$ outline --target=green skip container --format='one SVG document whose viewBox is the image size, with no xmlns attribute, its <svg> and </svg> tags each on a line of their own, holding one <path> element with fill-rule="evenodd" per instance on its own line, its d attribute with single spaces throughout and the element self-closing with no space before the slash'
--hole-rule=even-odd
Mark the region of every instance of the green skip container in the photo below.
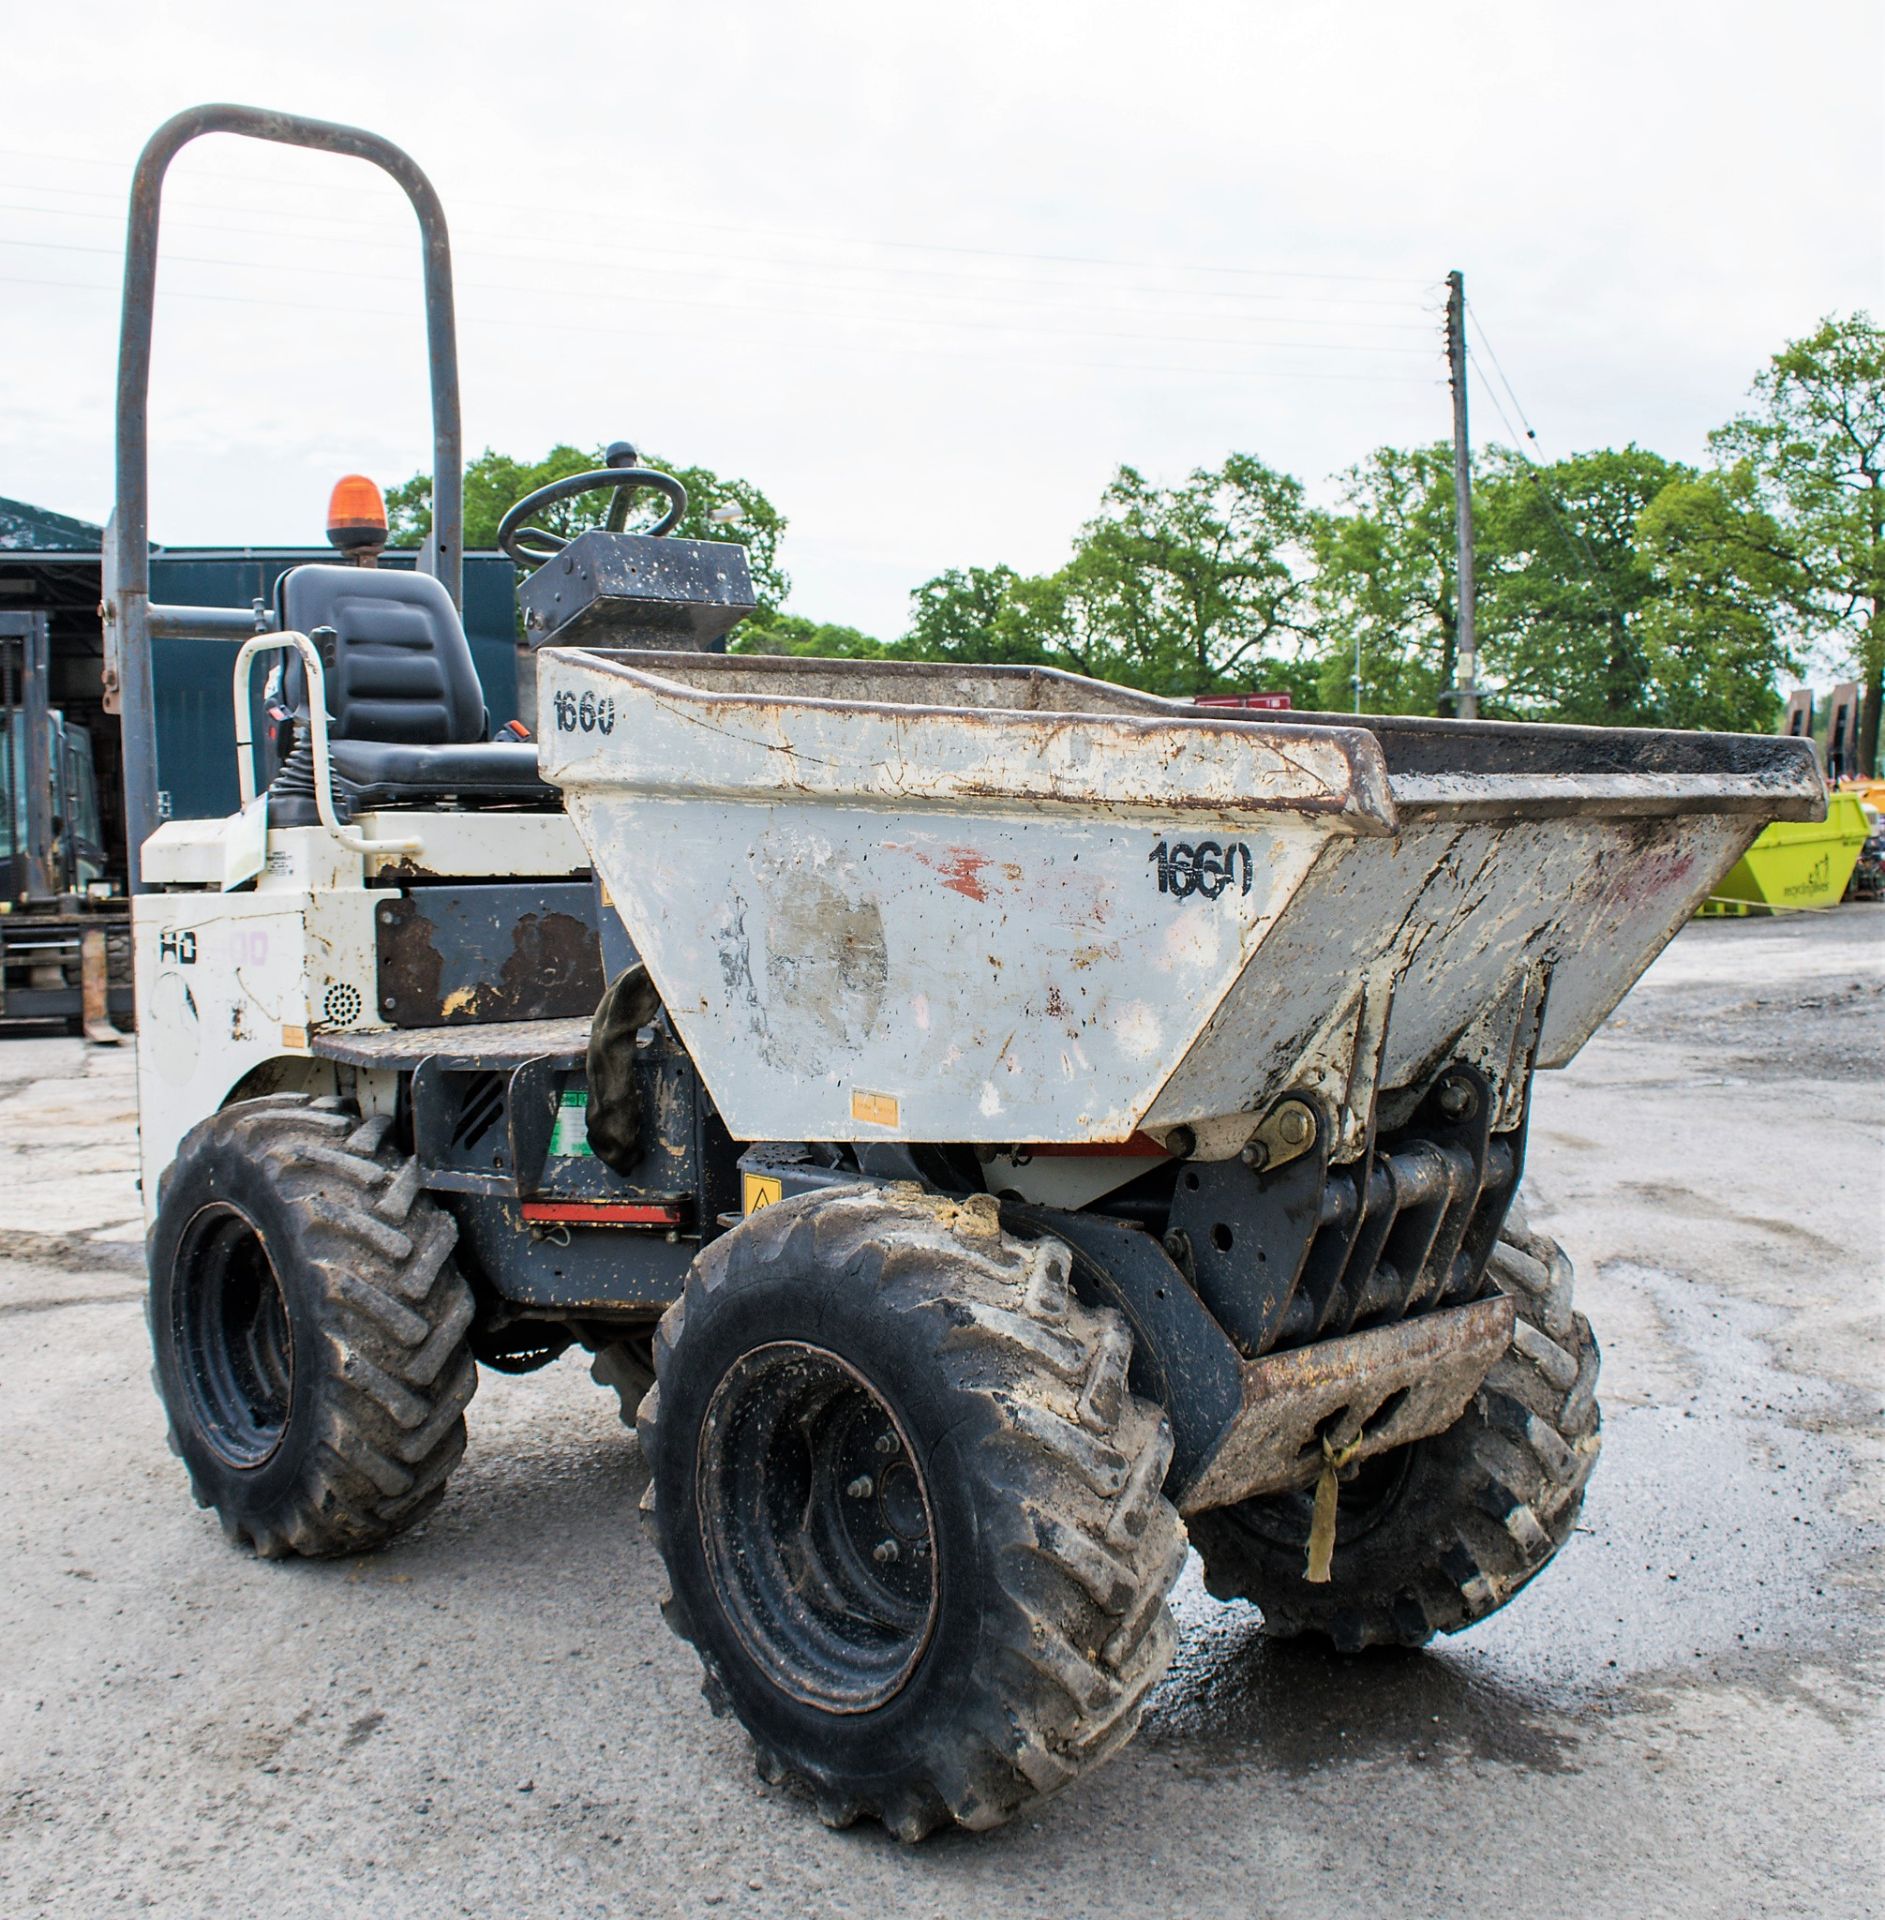
<svg viewBox="0 0 1885 1920">
<path fill-rule="evenodd" d="M 1729 872 L 1698 910 L 1701 916 L 1744 915 L 1791 910 L 1828 908 L 1839 904 L 1867 835 L 1866 815 L 1857 794 L 1838 792 L 1829 795 L 1827 815 L 1823 822 L 1774 822 L 1764 829 L 1741 860 Z"/>
</svg>

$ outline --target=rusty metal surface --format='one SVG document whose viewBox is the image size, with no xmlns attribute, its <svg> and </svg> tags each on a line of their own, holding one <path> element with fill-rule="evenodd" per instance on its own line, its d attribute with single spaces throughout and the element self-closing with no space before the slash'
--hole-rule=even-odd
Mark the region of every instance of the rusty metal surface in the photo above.
<svg viewBox="0 0 1885 1920">
<path fill-rule="evenodd" d="M 704 649 L 724 647 L 724 635 L 756 605 L 745 547 L 736 542 L 690 540 L 592 529 L 575 537 L 563 551 L 547 560 L 518 587 L 518 602 L 530 641 L 602 649 Z"/>
<path fill-rule="evenodd" d="M 1241 1152 L 1258 1117 L 1285 1095 L 1311 1100 L 1332 1115 L 1331 1159 L 1360 1157 L 1375 1127 L 1399 1125 L 1449 1064 L 1467 1063 L 1490 1081 L 1500 1130 L 1518 1124 L 1530 1067 L 1569 1059 L 1766 820 L 1816 805 L 1823 788 L 1797 743 L 1554 729 L 1301 725 L 1205 712 L 1046 670 L 670 655 L 602 656 L 549 647 L 540 654 L 543 761 L 729 1125 L 738 1137 L 1078 1144 L 1188 1128 L 1203 1160 Z"/>
<path fill-rule="evenodd" d="M 1510 1342 L 1515 1310 L 1503 1295 L 1258 1359 L 1244 1367 L 1242 1408 L 1215 1454 L 1179 1500 L 1185 1514 L 1312 1484 L 1322 1466 L 1324 1437 L 1340 1447 L 1357 1440 L 1354 1463 L 1450 1427 Z"/>
<path fill-rule="evenodd" d="M 1333 731 L 1280 746 L 1218 720 L 1123 711 L 1068 713 L 1045 704 L 1089 695 L 1068 675 L 919 668 L 889 677 L 912 705 L 822 697 L 825 676 L 789 664 L 701 656 L 662 656 L 659 673 L 556 648 L 540 654 L 544 761 L 736 1137 L 1123 1140 L 1329 836 L 1390 832 L 1393 818 L 1373 740 Z M 790 702 L 741 689 L 763 685 L 776 663 Z"/>
<path fill-rule="evenodd" d="M 421 1026 L 524 1021 L 592 1014 L 604 991 L 593 885 L 588 880 L 563 882 L 535 880 L 524 884 L 418 885 L 379 902 L 374 913 L 378 1010 L 385 1021 Z"/>
<path fill-rule="evenodd" d="M 943 668 L 922 663 L 868 663 L 867 672 L 846 673 L 844 663 L 673 653 L 608 655 L 551 647 L 540 651 L 539 711 L 555 715 L 540 736 L 544 774 L 567 791 L 718 797 L 906 808 L 965 803 L 977 811 L 1027 813 L 1050 807 L 1156 820 L 1180 810 L 1246 823 L 1282 811 L 1324 817 L 1336 831 L 1390 834 L 1396 821 L 1379 746 L 1364 728 L 1296 729 L 1279 737 L 1212 713 L 1127 695 L 1055 669 Z M 556 703 L 563 690 L 573 697 L 568 718 Z"/>
<path fill-rule="evenodd" d="M 465 1064 L 496 1069 L 540 1057 L 554 1057 L 576 1067 L 583 1059 L 589 1037 L 589 1019 L 585 1017 L 364 1031 L 325 1031 L 313 1035 L 309 1050 L 317 1056 L 367 1068 L 408 1068 L 429 1057 L 444 1056 Z"/>
<path fill-rule="evenodd" d="M 1261 959 L 1241 976 L 1163 1089 L 1148 1118 L 1154 1126 L 1249 1110 L 1283 1086 L 1316 1087 L 1338 1108 L 1343 1139 L 1338 1159 L 1359 1149 L 1375 1094 L 1420 1085 L 1451 1058 L 1478 1056 L 1504 1092 L 1536 1000 L 1549 996 L 1537 1049 L 1539 1066 L 1562 1066 L 1577 1051 L 1760 829 L 1761 818 L 1713 811 L 1703 791 L 1686 817 L 1651 819 L 1615 814 L 1594 798 L 1581 815 L 1489 821 L 1405 820 L 1396 840 L 1359 859 L 1353 846 L 1332 843 L 1265 943 Z"/>
</svg>

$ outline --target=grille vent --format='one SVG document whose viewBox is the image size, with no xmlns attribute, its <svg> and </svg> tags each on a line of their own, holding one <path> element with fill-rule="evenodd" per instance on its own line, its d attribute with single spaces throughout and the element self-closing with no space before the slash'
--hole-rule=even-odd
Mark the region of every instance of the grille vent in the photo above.
<svg viewBox="0 0 1885 1920">
<path fill-rule="evenodd" d="M 362 996 L 356 987 L 346 983 L 331 983 L 326 990 L 323 1003 L 323 1019 L 325 1024 L 332 1027 L 350 1027 L 359 1020 L 363 1007 Z"/>
</svg>

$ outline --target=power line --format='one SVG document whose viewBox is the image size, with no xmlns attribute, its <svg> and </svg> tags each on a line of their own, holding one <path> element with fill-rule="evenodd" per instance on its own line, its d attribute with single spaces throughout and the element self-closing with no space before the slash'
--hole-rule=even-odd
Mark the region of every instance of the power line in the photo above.
<svg viewBox="0 0 1885 1920">
<path fill-rule="evenodd" d="M 1539 444 L 1538 436 L 1498 358 L 1489 337 L 1475 312 L 1469 310 L 1469 320 L 1485 349 L 1499 380 L 1504 386 L 1525 428 L 1527 437 L 1535 444 Z"/>
<path fill-rule="evenodd" d="M 1518 434 L 1504 408 L 1494 387 L 1488 382 L 1485 386 L 1486 395 L 1490 399 L 1507 431 L 1508 438 L 1512 440 L 1515 450 L 1530 464 L 1529 457 L 1519 443 Z M 1475 368 L 1480 366 L 1479 356 L 1468 346 L 1468 357 Z"/>
<path fill-rule="evenodd" d="M 687 215 L 637 208 L 637 219 L 679 222 L 694 230 L 792 237 L 853 246 L 1044 263 L 1219 274 L 1238 277 L 1274 278 L 1404 286 L 1417 283 L 1416 276 L 1368 274 L 1216 264 L 1145 261 L 1122 257 L 1060 254 L 1037 250 L 976 247 L 950 243 L 823 233 L 813 230 L 706 221 Z M 0 147 L 0 156 L 105 167 L 128 179 L 131 168 L 95 155 L 62 155 Z M 316 187 L 299 183 L 270 182 L 270 190 L 372 197 L 384 204 L 384 195 L 362 187 Z M 538 221 L 543 217 L 542 203 L 467 199 L 466 204 L 523 213 Z M 256 177 L 223 169 L 197 168 L 197 176 L 254 183 Z M 599 218 L 615 216 L 617 208 L 569 206 L 564 210 Z"/>
<path fill-rule="evenodd" d="M 1492 384 L 1487 382 L 1484 389 L 1494 406 L 1521 461 L 1521 468 L 1537 489 L 1549 512 L 1577 557 L 1581 559 L 1588 583 L 1597 589 L 1620 621 L 1627 622 L 1628 616 L 1612 591 L 1591 549 L 1567 516 L 1545 476 L 1545 471 L 1522 443 Z M 1468 349 L 1474 365 L 1480 365 L 1479 357 Z M 1517 396 L 1513 394 L 1514 407 L 1518 407 Z M 1533 431 L 1529 436 L 1535 441 L 1537 436 Z"/>
<path fill-rule="evenodd" d="M 178 220 L 167 211 L 172 207 L 254 214 L 268 211 L 260 206 L 200 200 L 183 194 L 167 200 L 164 226 L 409 252 L 411 236 L 372 238 L 373 226 L 352 218 L 294 212 L 278 216 L 268 227 L 244 227 L 225 222 Z M 973 282 L 1009 290 L 1036 285 L 1085 299 L 1094 291 L 1090 284 L 1076 280 L 861 262 L 804 260 L 806 272 L 880 275 L 959 283 Z M 1320 298 L 1324 305 L 1407 311 L 1407 298 L 1385 300 L 1349 294 L 1318 296 L 1297 290 L 1286 293 L 1128 284 L 1105 289 L 1115 293 L 1142 293 L 1174 299 L 1270 303 Z M 10 190 L 112 200 L 110 211 L 31 206 L 18 202 L 4 202 L 7 210 L 49 217 L 118 222 L 123 216 L 115 195 L 7 181 Z M 730 259 L 724 249 L 696 249 L 638 241 L 636 253 L 715 261 L 723 272 L 740 271 L 744 262 Z M 568 265 L 593 271 L 594 257 L 494 251 L 490 257 Z M 284 217 L 355 229 L 354 233 L 297 234 L 279 224 Z M 510 232 L 489 228 L 455 227 L 454 244 L 467 239 L 507 239 Z M 756 255 L 754 263 L 791 270 L 801 264 L 788 258 Z M 1419 322 L 1391 323 L 1412 328 Z"/>
<path fill-rule="evenodd" d="M 1075 360 L 1017 360 L 931 347 L 875 343 L 862 340 L 800 340 L 779 336 L 765 341 L 766 350 L 797 349 L 884 353 L 897 357 L 964 360 L 972 363 L 1038 371 L 1097 370 L 1131 373 L 1163 373 L 1236 379 L 1255 378 L 1430 386 L 1433 382 L 1418 375 L 1349 373 L 1289 367 L 1274 368 Z M 400 310 L 320 304 L 307 301 L 178 289 L 166 294 L 165 298 L 363 317 L 411 318 Z M 528 332 L 559 332 L 622 338 L 621 325 L 593 325 L 544 319 L 534 315 L 500 316 L 467 312 L 458 317 L 467 326 L 512 328 Z M 0 284 L 38 286 L 106 294 L 116 300 L 118 286 L 0 274 Z M 664 336 L 640 335 L 684 343 L 739 344 L 738 336 L 683 333 Z"/>
<path fill-rule="evenodd" d="M 1190 334 L 1141 334 L 1064 328 L 932 313 L 871 315 L 846 306 L 812 314 L 801 311 L 792 316 L 827 320 L 878 319 L 910 324 L 1028 332 L 1079 338 L 1133 339 L 1184 344 L 1238 344 L 1234 339 Z M 117 248 L 78 242 L 31 240 L 0 234 L 0 246 L 117 258 Z M 280 264 L 223 256 L 198 256 L 174 252 L 165 256 L 166 263 L 229 268 L 251 274 L 280 271 Z M 1422 349 L 1364 342 L 1275 341 L 1262 343 L 1323 351 L 1419 353 Z M 411 284 L 414 274 L 372 272 L 354 268 L 327 268 L 323 277 L 386 284 Z M 640 303 L 694 305 L 709 310 L 743 310 L 722 302 L 695 300 L 682 295 L 650 293 L 637 289 L 632 296 Z M 1317 325 L 1314 316 L 1276 315 L 1224 316 L 1245 326 Z M 458 281 L 461 290 L 524 294 L 536 291 L 531 283 Z M 745 277 L 742 286 L 779 288 L 803 294 L 809 290 L 799 283 Z M 1390 323 L 1328 322 L 1331 326 L 1385 330 Z M 1009 312 L 1059 312 L 1062 308 L 1020 305 Z M 883 298 L 888 290 L 857 289 L 859 296 Z M 1130 308 L 1123 311 L 1156 313 L 1156 309 Z M 635 270 L 625 262 L 617 271 Z M 683 272 L 680 277 L 704 277 Z M 791 310 L 767 309 L 772 314 Z"/>
<path fill-rule="evenodd" d="M 804 319 L 827 325 L 848 320 L 962 330 L 1002 332 L 1082 340 L 1135 342 L 1158 345 L 1204 345 L 1236 347 L 1238 340 L 1224 336 L 1057 327 L 950 315 L 872 315 L 829 309 L 798 309 L 767 306 L 763 317 Z M 1391 345 L 1361 345 L 1329 341 L 1272 339 L 1257 343 L 1270 348 L 1315 352 L 1424 355 L 1426 349 Z M 753 310 L 739 303 L 698 299 L 680 295 L 637 292 L 636 303 L 747 315 Z M 2 245 L 115 257 L 115 250 L 74 243 L 23 242 L 0 239 Z M 514 296 L 531 290 L 518 283 L 459 282 L 459 290 Z M 181 263 L 235 268 L 253 272 L 269 270 L 243 261 L 201 256 L 172 256 Z M 352 273 L 333 277 L 403 284 L 406 275 Z M 305 304 L 294 299 L 268 303 L 296 307 Z"/>
</svg>

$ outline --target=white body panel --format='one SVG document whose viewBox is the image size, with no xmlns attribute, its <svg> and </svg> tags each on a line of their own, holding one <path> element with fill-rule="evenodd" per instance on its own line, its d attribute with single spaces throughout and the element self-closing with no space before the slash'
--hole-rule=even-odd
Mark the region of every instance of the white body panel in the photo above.
<svg viewBox="0 0 1885 1920">
<path fill-rule="evenodd" d="M 369 885 L 395 858 L 350 852 L 319 826 L 269 832 L 266 867 L 248 889 L 223 893 L 224 841 L 233 821 L 186 821 L 160 828 L 144 846 L 143 874 L 158 889 L 133 897 L 142 1191 L 147 1221 L 155 1210 L 159 1180 L 184 1132 L 242 1091 L 333 1090 L 335 1069 L 312 1053 L 309 1042 L 321 1031 L 380 1029 L 373 907 L 384 895 Z M 369 838 L 417 837 L 421 850 L 409 858 L 429 874 L 563 877 L 587 868 L 587 856 L 568 819 L 559 813 L 407 814 L 364 814 L 359 824 Z M 369 1109 L 392 1090 L 348 1069 L 352 1090 Z"/>
<path fill-rule="evenodd" d="M 1119 1141 L 1132 1133 L 1195 1031 L 1239 976 L 1320 851 L 1326 835 L 1292 820 L 1267 828 L 1193 813 L 1167 829 L 1180 840 L 1248 848 L 1254 876 L 1190 910 L 1158 891 L 1150 856 L 1160 831 L 1044 810 L 1032 817 L 703 802 L 682 807 L 646 797 L 599 803 L 580 791 L 568 798 L 684 1042 L 707 1070 L 717 1104 L 737 1138 Z"/>
<path fill-rule="evenodd" d="M 311 1027 L 319 1021 L 356 1023 L 372 1018 L 374 970 L 372 898 L 363 885 L 359 856 L 341 850 L 323 828 L 271 833 L 268 866 L 251 891 L 146 891 L 133 899 L 134 958 L 139 1026 L 138 1067 L 141 1177 L 147 1221 L 155 1210 L 158 1182 L 184 1132 L 223 1104 L 244 1080 L 277 1061 L 303 1063 L 311 1075 L 320 1071 L 307 1048 Z M 160 830 L 147 845 L 146 876 L 193 870 L 209 823 L 192 822 Z M 299 1084 L 290 1072 L 277 1078 L 276 1087 Z"/>
</svg>

